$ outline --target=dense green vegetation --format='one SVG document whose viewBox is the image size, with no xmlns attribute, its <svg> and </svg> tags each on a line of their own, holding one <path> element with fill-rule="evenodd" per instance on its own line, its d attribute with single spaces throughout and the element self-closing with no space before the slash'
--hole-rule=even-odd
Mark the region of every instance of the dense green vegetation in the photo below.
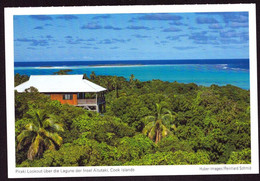
<svg viewBox="0 0 260 181">
<path fill-rule="evenodd" d="M 185 84 L 175 82 L 171 83 L 158 80 L 142 82 L 134 78 L 134 75 L 129 76 L 129 81 L 122 77 L 110 76 L 99 76 L 92 72 L 90 76 L 84 75 L 84 77 L 102 86 L 107 88 L 106 99 L 106 113 L 100 114 L 69 105 L 63 105 L 56 101 L 52 101 L 49 97 L 38 92 L 34 88 L 24 93 L 15 92 L 16 130 L 16 165 L 22 167 L 79 166 L 122 165 L 174 165 L 197 164 L 243 164 L 251 162 L 250 139 L 250 116 L 249 91 L 231 85 L 221 86 L 213 85 L 209 87 L 199 86 L 193 83 Z M 29 79 L 27 76 L 17 75 L 15 77 L 15 86 Z"/>
</svg>

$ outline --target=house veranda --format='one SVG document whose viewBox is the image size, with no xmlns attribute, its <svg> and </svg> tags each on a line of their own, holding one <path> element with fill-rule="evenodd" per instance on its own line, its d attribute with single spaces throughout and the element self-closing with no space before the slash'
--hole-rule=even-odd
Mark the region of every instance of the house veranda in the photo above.
<svg viewBox="0 0 260 181">
<path fill-rule="evenodd" d="M 14 89 L 20 92 L 24 92 L 31 87 L 35 87 L 39 92 L 48 95 L 53 100 L 57 100 L 64 104 L 68 104 L 83 107 L 89 110 L 100 112 L 105 112 L 105 105 L 106 103 L 104 94 L 106 89 L 88 80 L 83 79 L 83 75 L 31 75 L 29 80 L 19 85 Z"/>
</svg>

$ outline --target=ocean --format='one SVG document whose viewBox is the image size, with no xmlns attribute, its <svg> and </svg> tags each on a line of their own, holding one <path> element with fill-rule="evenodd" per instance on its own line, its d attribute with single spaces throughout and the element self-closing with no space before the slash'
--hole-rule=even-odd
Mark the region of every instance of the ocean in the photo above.
<svg viewBox="0 0 260 181">
<path fill-rule="evenodd" d="M 62 69 L 70 69 L 73 71 L 68 74 L 81 74 L 85 73 L 89 76 L 93 70 L 96 75 L 111 75 L 122 76 L 129 79 L 130 75 L 134 74 L 135 78 L 141 81 L 146 81 L 156 79 L 172 82 L 176 81 L 180 83 L 194 83 L 200 85 L 209 86 L 213 84 L 223 86 L 229 84 L 245 89 L 250 89 L 249 66 L 249 59 L 224 59 L 208 60 L 144 60 L 140 61 L 136 60 L 122 61 L 71 61 L 39 62 L 14 62 L 14 73 L 29 75 L 50 75 Z"/>
</svg>

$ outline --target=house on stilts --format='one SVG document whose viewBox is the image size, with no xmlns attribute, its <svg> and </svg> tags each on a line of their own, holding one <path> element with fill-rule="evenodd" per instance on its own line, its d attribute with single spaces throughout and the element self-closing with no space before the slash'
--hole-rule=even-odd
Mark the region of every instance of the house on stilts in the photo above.
<svg viewBox="0 0 260 181">
<path fill-rule="evenodd" d="M 18 92 L 24 92 L 30 89 L 30 87 L 34 87 L 41 93 L 48 95 L 53 100 L 57 100 L 64 104 L 68 104 L 83 107 L 89 110 L 100 112 L 105 112 L 105 105 L 106 103 L 104 93 L 106 89 L 88 80 L 83 79 L 83 75 L 31 75 L 29 80 L 15 87 Z"/>
</svg>

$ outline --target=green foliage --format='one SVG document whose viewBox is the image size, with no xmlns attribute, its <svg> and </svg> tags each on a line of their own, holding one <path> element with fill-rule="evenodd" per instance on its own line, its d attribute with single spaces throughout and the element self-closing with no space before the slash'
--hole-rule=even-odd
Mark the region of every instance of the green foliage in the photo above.
<svg viewBox="0 0 260 181">
<path fill-rule="evenodd" d="M 74 140 L 74 136 L 72 132 L 71 131 L 74 118 L 75 119 L 80 116 L 84 114 L 86 114 L 86 110 L 83 109 L 79 107 L 72 106 L 65 104 L 66 105 L 62 105 L 57 101 L 52 101 L 48 104 L 46 109 L 50 110 L 50 112 L 56 116 L 60 123 L 62 123 L 64 126 L 64 132 L 63 132 L 60 134 L 63 139 L 64 143 L 68 143 L 73 141 Z M 91 114 L 90 112 L 89 114 Z"/>
<path fill-rule="evenodd" d="M 251 151 L 248 147 L 247 149 L 244 149 L 240 151 L 232 152 L 228 161 L 227 160 L 227 164 L 251 164 Z"/>
<path fill-rule="evenodd" d="M 125 163 L 124 165 L 192 165 L 209 164 L 210 162 L 209 157 L 206 152 L 200 151 L 196 152 L 198 153 L 182 151 L 177 151 L 175 152 L 157 152 L 153 154 L 149 154 L 144 156 L 143 158 L 138 160 L 134 160 L 130 162 Z"/>
<path fill-rule="evenodd" d="M 155 146 L 153 142 L 142 134 L 139 134 L 131 138 L 129 137 L 125 137 L 120 140 L 120 142 L 117 147 L 117 158 L 123 162 L 130 161 L 134 159 L 139 159 L 145 155 L 153 152 Z"/>
<path fill-rule="evenodd" d="M 77 166 L 82 165 L 83 161 L 88 158 L 91 150 L 88 147 L 76 145 L 68 143 L 62 146 L 58 151 L 46 151 L 44 154 L 43 158 L 33 161 L 26 161 L 17 166 L 22 167 L 28 166 L 33 167 L 49 167 L 56 166 L 54 167 L 61 166 Z"/>
<path fill-rule="evenodd" d="M 95 80 L 96 79 L 96 75 L 94 71 L 92 71 L 90 75 L 90 80 Z"/>
<path fill-rule="evenodd" d="M 15 91 L 15 115 L 16 119 L 21 119 L 29 109 L 29 105 L 32 107 L 37 108 L 41 108 L 45 107 L 47 102 L 51 101 L 49 97 L 45 95 L 39 93 L 38 90 L 32 87 L 31 87 L 30 91 L 31 92 L 27 91 L 23 93 L 17 93 L 19 92 Z"/>
<path fill-rule="evenodd" d="M 133 136 L 134 134 L 134 129 L 130 127 L 126 124 L 122 122 L 119 118 L 108 116 L 92 115 L 90 116 L 86 114 L 83 115 L 73 120 L 72 128 L 71 132 L 75 135 L 78 135 L 83 134 L 89 139 L 93 139 L 99 142 L 105 142 L 110 145 L 114 145 L 117 143 L 118 139 L 127 136 Z"/>
<path fill-rule="evenodd" d="M 250 92 L 231 85 L 223 86 L 211 85 L 210 87 L 198 86 L 192 83 L 186 84 L 175 82 L 171 83 L 159 80 L 141 82 L 131 74 L 128 81 L 123 77 L 97 75 L 92 71 L 89 79 L 107 89 L 106 98 L 106 108 L 107 112 L 102 115 L 73 106 L 62 104 L 58 101 L 53 101 L 47 96 L 40 93 L 33 86 L 24 93 L 15 92 L 15 131 L 16 137 L 21 136 L 16 141 L 16 147 L 23 146 L 16 154 L 16 160 L 17 166 L 32 167 L 57 166 L 91 166 L 114 165 L 180 165 L 203 164 L 244 164 L 251 163 L 250 112 Z M 35 157 L 33 161 L 27 159 L 27 153 L 33 141 L 24 139 L 23 144 L 19 144 L 23 137 L 31 137 L 24 127 L 31 125 L 34 129 L 36 124 L 29 115 L 38 110 L 44 110 L 45 114 L 55 117 L 56 122 L 63 125 L 64 132 L 58 132 L 63 139 L 63 145 L 54 149 L 48 150 L 46 145 L 43 150 L 39 149 L 44 157 Z M 27 80 L 28 76 L 16 74 L 15 79 L 15 86 Z M 160 131 L 161 137 L 157 144 L 152 141 L 156 139 L 156 129 Z M 154 105 L 159 102 L 164 109 L 163 111 Z M 143 129 L 150 136 L 152 140 L 142 134 Z M 41 143 L 41 139 L 34 133 L 35 140 Z M 54 131 L 48 128 L 48 132 Z M 88 79 L 85 73 L 84 78 Z"/>
<path fill-rule="evenodd" d="M 56 72 L 52 73 L 55 75 L 68 75 L 69 72 L 73 72 L 72 71 L 71 69 L 64 69 L 60 70 Z"/>
<path fill-rule="evenodd" d="M 158 146 L 157 150 L 160 152 L 171 152 L 169 151 L 173 152 L 181 150 L 181 151 L 185 151 L 192 152 L 192 147 L 189 143 L 185 141 L 181 141 L 175 136 L 170 136 L 163 138 L 162 141 L 159 142 L 157 146 Z"/>
<path fill-rule="evenodd" d="M 115 116 L 121 118 L 123 122 L 124 122 L 133 127 L 138 131 L 142 131 L 144 127 L 145 123 L 143 118 L 156 112 L 156 108 L 154 105 L 155 102 L 160 102 L 165 99 L 165 96 L 160 94 L 144 94 L 146 95 L 141 95 L 137 96 L 137 95 L 124 96 L 112 101 L 110 106 L 107 106 L 107 114 Z"/>
<path fill-rule="evenodd" d="M 145 119 L 146 125 L 143 130 L 143 133 L 148 136 L 151 140 L 154 140 L 156 144 L 161 141 L 161 139 L 171 134 L 170 128 L 174 128 L 176 131 L 176 127 L 173 123 L 174 119 L 174 117 L 171 112 L 171 111 L 165 108 L 161 102 L 161 104 L 157 104 L 156 102 L 156 111 L 155 116 L 146 116 Z"/>
<path fill-rule="evenodd" d="M 21 75 L 18 73 L 14 75 L 16 76 L 14 77 L 15 81 L 15 86 L 17 86 L 24 82 L 25 82 L 30 79 L 29 78 L 27 75 Z"/>
<path fill-rule="evenodd" d="M 27 158 L 30 160 L 34 160 L 35 157 L 41 157 L 45 149 L 55 150 L 57 147 L 61 146 L 62 142 L 62 137 L 59 136 L 58 132 L 60 132 L 64 131 L 63 128 L 62 124 L 58 123 L 54 116 L 48 115 L 43 111 L 45 110 L 37 109 L 31 109 L 27 112 L 28 118 L 28 122 L 24 127 L 24 128 L 19 134 L 16 138 L 17 138 L 17 152 L 25 147 L 26 149 L 28 148 L 27 154 Z M 29 147 L 29 149 L 27 145 L 31 145 Z"/>
</svg>

